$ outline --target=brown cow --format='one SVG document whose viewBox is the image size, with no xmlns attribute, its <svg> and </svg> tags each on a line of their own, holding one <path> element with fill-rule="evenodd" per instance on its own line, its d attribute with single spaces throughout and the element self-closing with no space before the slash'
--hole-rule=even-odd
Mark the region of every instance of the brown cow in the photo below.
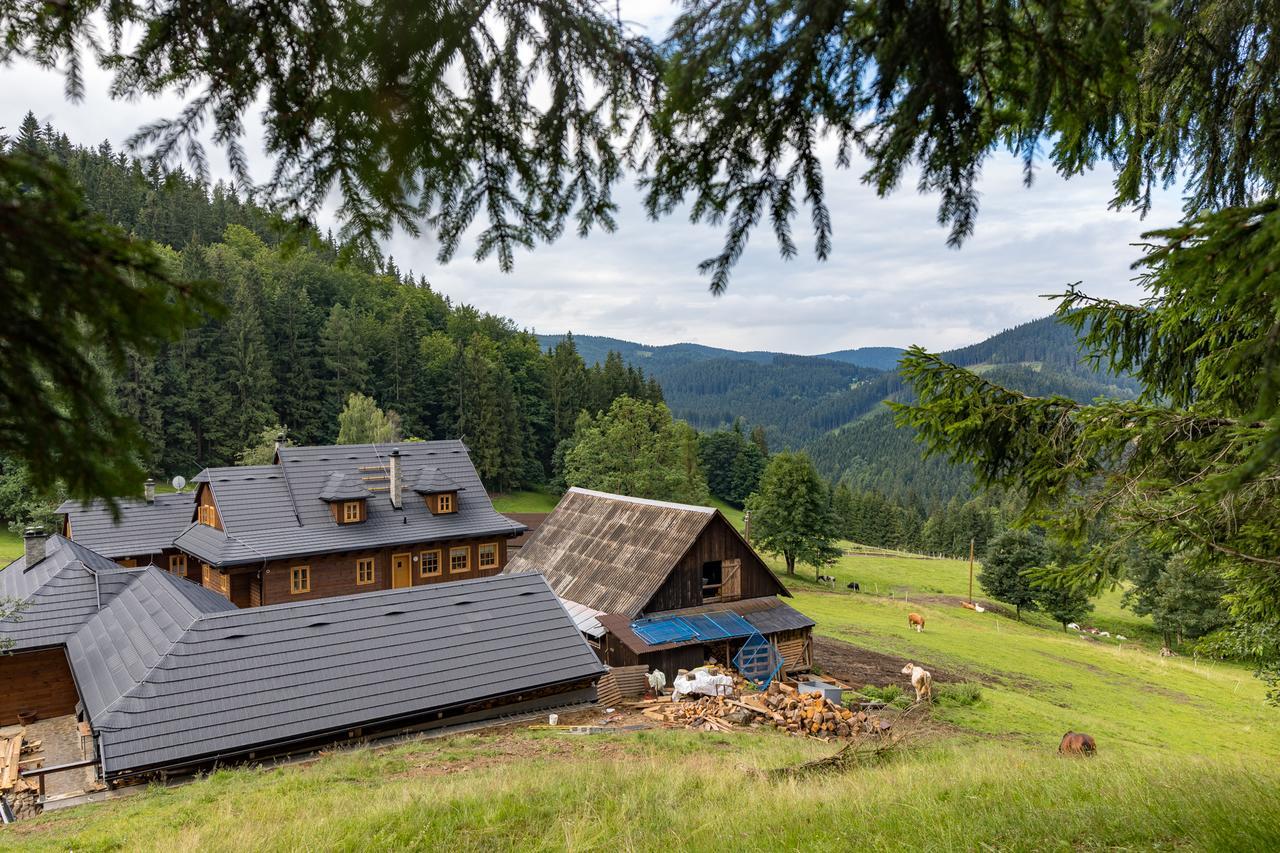
<svg viewBox="0 0 1280 853">
<path fill-rule="evenodd" d="M 924 631 L 925 618 L 922 615 L 914 612 L 908 614 L 909 628 L 913 628 L 919 633 Z"/>
<path fill-rule="evenodd" d="M 1063 755 L 1076 755 L 1091 756 L 1096 753 L 1096 744 L 1093 738 L 1087 734 L 1068 731 L 1061 740 L 1058 752 Z"/>
</svg>

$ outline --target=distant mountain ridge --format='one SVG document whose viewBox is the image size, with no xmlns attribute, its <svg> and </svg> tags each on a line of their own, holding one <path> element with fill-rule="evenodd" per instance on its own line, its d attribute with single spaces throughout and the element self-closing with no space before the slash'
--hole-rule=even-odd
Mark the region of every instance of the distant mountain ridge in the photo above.
<svg viewBox="0 0 1280 853">
<path fill-rule="evenodd" d="M 909 400 L 911 392 L 895 369 L 902 350 L 890 347 L 866 347 L 808 357 L 763 351 L 742 352 L 689 343 L 653 347 L 608 337 L 574 335 L 575 344 L 586 363 L 602 362 L 610 349 L 658 380 L 673 414 L 704 430 L 726 426 L 738 418 L 765 428 L 771 448 L 806 448 L 824 476 L 900 497 L 913 496 L 932 506 L 967 492 L 972 475 L 938 458 L 924 459 L 911 431 L 896 428 L 885 400 Z M 973 369 L 994 382 L 1030 394 L 1060 394 L 1083 402 L 1098 396 L 1131 397 L 1138 391 L 1132 378 L 1114 376 L 1081 358 L 1074 331 L 1050 316 L 1016 326 L 973 344 L 940 354 L 945 360 Z M 549 349 L 564 337 L 560 335 L 539 335 L 541 345 Z"/>
</svg>

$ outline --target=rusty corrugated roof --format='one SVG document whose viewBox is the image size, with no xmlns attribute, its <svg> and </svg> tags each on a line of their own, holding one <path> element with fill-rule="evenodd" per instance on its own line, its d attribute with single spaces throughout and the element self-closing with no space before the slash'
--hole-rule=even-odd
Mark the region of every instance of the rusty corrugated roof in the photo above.
<svg viewBox="0 0 1280 853">
<path fill-rule="evenodd" d="M 650 600 L 717 512 L 712 508 L 627 497 L 575 488 L 567 492 L 555 509 L 508 564 L 505 573 L 538 572 L 544 575 L 558 596 L 606 613 L 635 616 Z"/>
</svg>

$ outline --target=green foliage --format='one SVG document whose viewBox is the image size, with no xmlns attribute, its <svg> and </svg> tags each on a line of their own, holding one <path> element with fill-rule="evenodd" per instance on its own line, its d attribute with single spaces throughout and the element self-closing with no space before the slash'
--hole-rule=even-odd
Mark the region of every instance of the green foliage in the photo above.
<svg viewBox="0 0 1280 853">
<path fill-rule="evenodd" d="M 8 597 L 0 597 L 0 623 L 21 621 L 21 615 L 28 605 L 19 599 Z M 14 641 L 9 637 L 0 634 L 0 654 L 4 653 L 14 645 Z"/>
<path fill-rule="evenodd" d="M 1137 556 L 1130 564 L 1128 578 L 1133 585 L 1125 594 L 1126 604 L 1138 615 L 1150 615 L 1157 629 L 1162 633 L 1166 646 L 1171 647 L 1199 638 L 1228 624 L 1231 616 L 1223 598 L 1228 588 L 1222 578 L 1199 566 L 1197 561 L 1185 553 L 1166 559 L 1148 552 Z"/>
<path fill-rule="evenodd" d="M 281 443 L 286 434 L 284 429 L 279 423 L 265 428 L 259 433 L 255 440 L 236 455 L 236 464 L 244 466 L 263 465 L 270 465 L 274 463 L 277 446 Z"/>
<path fill-rule="evenodd" d="M 707 472 L 709 492 L 734 506 L 741 507 L 757 487 L 767 464 L 767 456 L 756 443 L 744 436 L 740 421 L 735 421 L 732 428 L 703 434 L 699 437 L 698 453 L 701 466 Z"/>
<path fill-rule="evenodd" d="M 151 356 L 213 304 L 208 286 L 179 280 L 163 253 L 95 215 L 80 195 L 66 169 L 25 133 L 14 146 L 0 142 L 0 295 L 4 306 L 0 325 L 0 453 L 26 464 L 34 488 L 51 497 L 60 481 L 73 498 L 117 497 L 135 493 L 146 474 L 147 444 L 137 421 L 119 409 L 113 396 L 112 374 L 126 374 L 136 358 Z"/>
<path fill-rule="evenodd" d="M 1042 568 L 1048 564 L 1050 553 L 1042 535 L 1024 530 L 1011 529 L 1004 532 L 992 540 L 982 558 L 982 568 L 975 577 L 983 590 L 997 600 L 1014 606 L 1020 618 L 1023 609 L 1038 609 L 1038 591 L 1028 571 Z"/>
<path fill-rule="evenodd" d="M 1071 623 L 1079 623 L 1085 615 L 1094 609 L 1088 593 L 1079 587 L 1067 586 L 1051 586 L 1036 584 L 1035 597 L 1037 609 L 1049 616 L 1064 627 Z"/>
<path fill-rule="evenodd" d="M 394 412 L 384 413 L 372 398 L 354 392 L 349 398 L 338 419 L 339 426 L 336 444 L 386 444 L 401 441 L 399 418 Z"/>
<path fill-rule="evenodd" d="M 807 455 L 803 453 L 783 452 L 772 457 L 761 478 L 759 490 L 748 499 L 746 509 L 751 515 L 752 545 L 763 552 L 781 555 L 785 561 L 788 574 L 794 574 L 797 561 L 814 566 L 816 576 L 840 554 L 834 544 L 835 532 L 826 488 Z"/>
<path fill-rule="evenodd" d="M 933 695 L 935 703 L 959 707 L 967 707 L 977 705 L 982 699 L 982 685 L 966 682 L 940 683 L 933 685 Z"/>
<path fill-rule="evenodd" d="M 637 497 L 705 505 L 709 497 L 705 477 L 698 463 L 696 433 L 686 424 L 674 421 L 665 405 L 622 396 L 615 400 L 607 411 L 595 417 L 585 413 L 580 416 L 573 436 L 567 443 L 563 466 L 564 484 Z"/>
</svg>

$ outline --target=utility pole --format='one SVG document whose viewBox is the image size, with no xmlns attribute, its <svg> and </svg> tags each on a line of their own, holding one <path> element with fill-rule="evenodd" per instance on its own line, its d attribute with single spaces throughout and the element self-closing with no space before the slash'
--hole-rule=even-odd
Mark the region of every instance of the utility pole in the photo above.
<svg viewBox="0 0 1280 853">
<path fill-rule="evenodd" d="M 973 605 L 973 579 L 974 559 L 975 539 L 971 538 L 970 546 L 969 565 L 969 603 Z"/>
</svg>

